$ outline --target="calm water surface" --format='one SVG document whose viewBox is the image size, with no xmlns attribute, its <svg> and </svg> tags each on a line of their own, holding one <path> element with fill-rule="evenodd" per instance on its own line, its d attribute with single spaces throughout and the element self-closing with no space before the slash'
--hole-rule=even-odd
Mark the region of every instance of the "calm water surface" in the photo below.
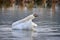
<svg viewBox="0 0 60 40">
<path fill-rule="evenodd" d="M 18 20 L 27 16 L 27 15 L 29 15 L 29 13 L 34 13 L 35 12 L 39 14 L 39 17 L 35 19 L 33 21 L 38 24 L 38 27 L 35 28 L 36 29 L 36 31 L 30 31 L 30 30 L 13 30 L 11 25 L 0 25 L 0 40 L 60 40 L 60 15 L 59 14 L 60 14 L 60 11 L 59 11 L 60 9 L 59 8 L 56 8 L 55 14 L 52 14 L 51 9 L 46 9 L 46 8 L 44 8 L 42 9 L 42 8 L 39 9 L 39 8 L 36 9 L 34 8 L 34 10 L 32 12 L 27 10 L 27 11 L 24 11 L 24 12 L 20 12 L 20 11 L 15 10 L 12 14 L 14 14 L 15 16 L 12 15 L 12 16 L 10 16 L 11 14 L 10 10 L 9 12 L 5 12 L 3 14 L 6 13 L 6 15 L 3 15 L 1 14 L 2 15 L 0 18 L 1 20 L 0 20 L 1 22 L 5 23 L 4 21 L 7 21 L 7 20 L 9 21 L 12 22 L 13 19 L 15 21 L 18 19 Z M 6 17 L 2 17 L 2 16 L 6 16 Z M 18 15 L 20 14 L 20 16 L 17 16 Z M 10 14 L 7 14 L 7 13 L 10 13 Z M 26 16 L 23 16 L 23 14 Z M 24 13 L 26 13 L 25 15 Z M 8 18 L 8 16 L 10 17 Z M 3 20 L 4 18 L 5 20 Z M 16 14 L 16 13 L 18 13 Z M 21 14 L 21 13 L 23 13 Z M 26 15 L 26 14 L 28 14 Z M 40 10 L 41 9 L 41 10 Z M 28 12 L 27 11 L 28 11 Z M 15 13 L 15 14 L 14 14 Z M 6 16 L 7 15 L 7 16 Z M 15 17 L 16 16 L 16 17 Z M 19 18 L 20 17 L 20 18 Z"/>
</svg>

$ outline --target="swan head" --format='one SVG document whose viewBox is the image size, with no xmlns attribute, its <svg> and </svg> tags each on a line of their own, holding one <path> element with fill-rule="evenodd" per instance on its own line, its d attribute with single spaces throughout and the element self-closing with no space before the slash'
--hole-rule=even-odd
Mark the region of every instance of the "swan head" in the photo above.
<svg viewBox="0 0 60 40">
<path fill-rule="evenodd" d="M 38 17 L 38 14 L 36 13 L 33 14 L 34 17 Z"/>
</svg>

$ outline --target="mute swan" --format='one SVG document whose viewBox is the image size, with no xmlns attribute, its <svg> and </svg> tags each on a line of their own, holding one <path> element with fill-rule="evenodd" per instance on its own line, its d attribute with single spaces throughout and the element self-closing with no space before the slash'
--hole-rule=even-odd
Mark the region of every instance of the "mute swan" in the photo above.
<svg viewBox="0 0 60 40">
<path fill-rule="evenodd" d="M 12 24 L 12 29 L 32 29 L 32 28 L 37 26 L 38 25 L 31 21 L 34 19 L 34 18 L 38 16 L 37 14 L 33 14 L 31 15 L 30 15 L 26 17 L 25 18 L 20 20 L 13 23 Z"/>
</svg>

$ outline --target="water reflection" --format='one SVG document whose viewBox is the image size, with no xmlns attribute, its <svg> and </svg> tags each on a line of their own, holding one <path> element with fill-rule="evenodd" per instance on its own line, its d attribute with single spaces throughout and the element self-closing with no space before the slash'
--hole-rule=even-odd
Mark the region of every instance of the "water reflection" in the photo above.
<svg viewBox="0 0 60 40">
<path fill-rule="evenodd" d="M 32 34 L 31 36 L 32 32 L 31 31 L 27 31 L 21 30 L 13 30 L 12 35 L 20 39 L 21 40 L 31 40 L 32 38 Z"/>
</svg>

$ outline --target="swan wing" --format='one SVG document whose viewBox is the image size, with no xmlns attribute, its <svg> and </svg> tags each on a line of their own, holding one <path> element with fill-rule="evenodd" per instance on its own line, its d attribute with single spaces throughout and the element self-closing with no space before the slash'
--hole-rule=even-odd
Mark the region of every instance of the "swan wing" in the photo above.
<svg viewBox="0 0 60 40">
<path fill-rule="evenodd" d="M 33 15 L 33 14 L 26 17 L 23 19 L 17 21 L 11 24 L 14 26 L 18 24 L 23 23 L 27 21 L 31 20 L 35 18 Z"/>
</svg>

